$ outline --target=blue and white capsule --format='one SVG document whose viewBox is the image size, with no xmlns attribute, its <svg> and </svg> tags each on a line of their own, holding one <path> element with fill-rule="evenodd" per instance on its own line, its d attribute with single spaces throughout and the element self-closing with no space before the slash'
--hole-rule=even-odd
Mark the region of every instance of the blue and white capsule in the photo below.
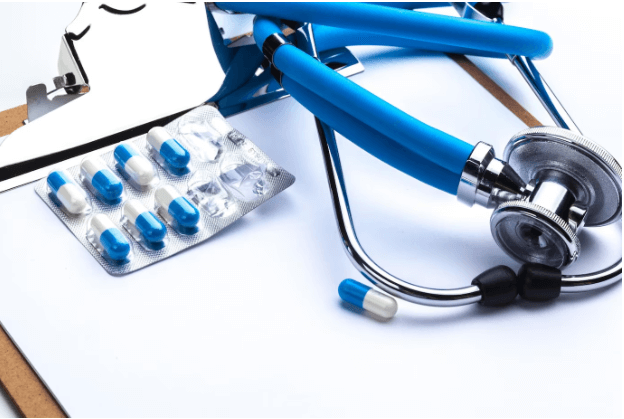
<svg viewBox="0 0 624 419">
<path fill-rule="evenodd" d="M 345 301 L 372 313 L 384 319 L 390 319 L 394 317 L 398 309 L 397 303 L 395 299 L 385 294 L 379 292 L 371 288 L 352 279 L 346 279 L 339 284 L 338 292 L 341 298 Z"/>
<path fill-rule="evenodd" d="M 127 238 L 105 214 L 96 214 L 91 220 L 90 225 L 95 240 L 100 246 L 102 250 L 103 256 L 107 257 L 116 262 L 123 262 L 127 261 L 131 249 L 130 244 Z"/>
<path fill-rule="evenodd" d="M 150 249 L 159 249 L 164 247 L 164 242 L 167 235 L 167 229 L 163 222 L 159 219 L 151 212 L 138 200 L 133 199 L 126 202 L 123 208 L 123 214 L 127 221 L 139 234 L 142 242 Z"/>
<path fill-rule="evenodd" d="M 83 160 L 81 164 L 81 172 L 85 180 L 97 197 L 107 203 L 115 203 L 120 201 L 123 193 L 123 185 L 119 177 L 114 174 L 100 157 L 88 157 Z"/>
<path fill-rule="evenodd" d="M 176 228 L 180 232 L 184 234 L 192 234 L 198 230 L 197 226 L 200 219 L 200 214 L 198 209 L 185 197 L 180 194 L 174 186 L 166 185 L 157 189 L 155 193 L 155 198 L 158 209 L 162 216 Z"/>
<path fill-rule="evenodd" d="M 131 144 L 119 144 L 114 151 L 114 156 L 122 172 L 126 174 L 132 184 L 133 183 L 141 188 L 151 185 L 156 180 L 156 172 L 151 162 L 144 156 Z"/>
<path fill-rule="evenodd" d="M 167 166 L 176 170 L 177 171 L 182 171 L 186 169 L 190 161 L 190 153 L 175 139 L 171 136 L 165 128 L 161 127 L 154 127 L 147 133 L 147 140 L 153 150 L 161 156 Z"/>
<path fill-rule="evenodd" d="M 52 171 L 47 178 L 47 182 L 54 200 L 60 205 L 63 210 L 72 215 L 79 215 L 87 213 L 91 209 L 87 195 L 83 189 L 76 185 L 70 177 L 64 171 Z"/>
</svg>

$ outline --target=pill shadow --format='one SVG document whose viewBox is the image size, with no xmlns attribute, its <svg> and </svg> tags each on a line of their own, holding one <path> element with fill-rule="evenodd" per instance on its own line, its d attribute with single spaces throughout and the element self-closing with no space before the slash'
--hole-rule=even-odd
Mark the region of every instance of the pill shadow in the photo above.
<svg viewBox="0 0 624 419">
<path fill-rule="evenodd" d="M 341 300 L 339 300 L 339 304 L 342 309 L 346 311 L 350 312 L 356 315 L 369 318 L 379 323 L 390 323 L 395 319 L 393 318 L 387 319 L 376 315 L 354 305 Z"/>
</svg>

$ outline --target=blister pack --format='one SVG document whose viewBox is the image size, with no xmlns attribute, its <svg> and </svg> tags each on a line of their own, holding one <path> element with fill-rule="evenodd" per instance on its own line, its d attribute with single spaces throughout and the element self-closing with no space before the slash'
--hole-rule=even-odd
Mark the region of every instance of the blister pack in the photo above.
<svg viewBox="0 0 624 419">
<path fill-rule="evenodd" d="M 109 274 L 124 275 L 159 261 L 206 240 L 241 217 L 294 183 L 295 177 L 279 166 L 246 137 L 231 126 L 214 107 L 206 105 L 192 110 L 164 127 L 154 127 L 147 134 L 117 145 L 113 151 L 102 154 L 88 156 L 77 166 L 61 171 L 54 171 L 36 184 L 35 191 Z"/>
</svg>

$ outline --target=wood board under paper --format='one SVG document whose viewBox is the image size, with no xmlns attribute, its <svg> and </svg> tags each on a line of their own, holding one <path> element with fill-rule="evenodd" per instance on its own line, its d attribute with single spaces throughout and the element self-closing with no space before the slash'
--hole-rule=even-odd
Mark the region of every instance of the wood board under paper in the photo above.
<svg viewBox="0 0 624 419">
<path fill-rule="evenodd" d="M 312 117 L 290 99 L 229 120 L 280 164 L 297 175 L 298 183 L 206 244 L 123 279 L 107 276 L 37 199 L 30 185 L 0 195 L 0 221 L 5 239 L 0 240 L 0 258 L 24 263 L 1 264 L 0 318 L 71 416 L 302 416 L 306 415 L 389 416 L 613 416 L 621 414 L 622 364 L 621 284 L 587 296 L 565 297 L 554 303 L 535 305 L 521 302 L 504 310 L 488 310 L 475 306 L 452 309 L 435 309 L 400 303 L 399 315 L 391 322 L 380 323 L 350 310 L 338 301 L 336 289 L 342 278 L 359 276 L 344 255 L 335 227 Z M 392 273 L 427 286 L 462 287 L 483 269 L 509 261 L 489 236 L 488 212 L 479 208 L 467 209 L 445 195 L 396 172 L 340 138 L 355 219 L 364 247 Z M 398 50 L 356 48 L 368 70 L 353 79 L 404 110 L 471 143 L 490 141 L 500 153 L 507 139 L 524 127 L 450 60 L 430 54 L 415 59 Z M 598 140 L 621 161 L 621 61 L 588 43 L 591 31 L 578 36 L 539 14 L 538 6 L 516 5 L 508 11 L 508 22 L 543 28 L 551 32 L 559 49 L 539 67 L 587 135 Z M 584 256 L 573 269 L 579 272 L 621 256 L 621 236 L 616 227 L 582 233 Z M 495 64 L 498 81 L 540 120 L 548 120 L 512 68 L 502 62 Z M 571 71 L 569 50 L 585 58 Z"/>
</svg>

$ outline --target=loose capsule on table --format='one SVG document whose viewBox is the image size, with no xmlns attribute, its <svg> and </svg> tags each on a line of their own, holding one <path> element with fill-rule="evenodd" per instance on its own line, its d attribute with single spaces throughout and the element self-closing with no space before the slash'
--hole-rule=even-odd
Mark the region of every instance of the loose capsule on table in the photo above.
<svg viewBox="0 0 624 419">
<path fill-rule="evenodd" d="M 138 200 L 134 199 L 126 202 L 123 208 L 123 214 L 127 221 L 136 231 L 140 236 L 140 240 L 144 245 L 150 249 L 155 250 L 163 248 L 167 232 L 166 226 Z"/>
<path fill-rule="evenodd" d="M 51 191 L 53 199 L 67 212 L 72 215 L 77 215 L 84 214 L 90 210 L 89 202 L 85 191 L 75 184 L 69 176 L 64 171 L 55 171 L 50 173 L 47 179 L 47 183 Z"/>
<path fill-rule="evenodd" d="M 109 204 L 119 202 L 123 192 L 123 185 L 120 179 L 112 172 L 101 158 L 97 157 L 90 157 L 83 160 L 81 164 L 81 172 L 90 188 L 98 198 Z"/>
<path fill-rule="evenodd" d="M 184 234 L 192 234 L 197 231 L 197 225 L 200 219 L 200 214 L 198 209 L 185 197 L 180 194 L 174 186 L 166 185 L 156 190 L 155 197 L 156 203 L 160 213 L 166 219 L 180 232 Z"/>
<path fill-rule="evenodd" d="M 395 299 L 385 294 L 379 292 L 363 284 L 351 279 L 345 279 L 339 286 L 338 291 L 341 298 L 347 302 L 370 312 L 385 319 L 390 319 L 396 314 L 398 307 Z"/>
<path fill-rule="evenodd" d="M 150 161 L 145 157 L 131 144 L 119 144 L 114 151 L 114 156 L 123 173 L 127 175 L 130 181 L 141 188 L 146 187 L 153 183 L 156 178 L 156 173 L 154 167 Z"/>
<path fill-rule="evenodd" d="M 190 161 L 190 153 L 175 139 L 171 136 L 167 130 L 161 127 L 154 127 L 147 133 L 147 140 L 151 147 L 161 158 L 169 169 L 173 169 L 174 173 L 185 172 Z"/>
<path fill-rule="evenodd" d="M 131 249 L 130 245 L 126 237 L 106 215 L 102 214 L 96 214 L 91 220 L 90 225 L 95 241 L 101 246 L 104 255 L 116 262 L 123 262 L 127 260 Z"/>
</svg>

